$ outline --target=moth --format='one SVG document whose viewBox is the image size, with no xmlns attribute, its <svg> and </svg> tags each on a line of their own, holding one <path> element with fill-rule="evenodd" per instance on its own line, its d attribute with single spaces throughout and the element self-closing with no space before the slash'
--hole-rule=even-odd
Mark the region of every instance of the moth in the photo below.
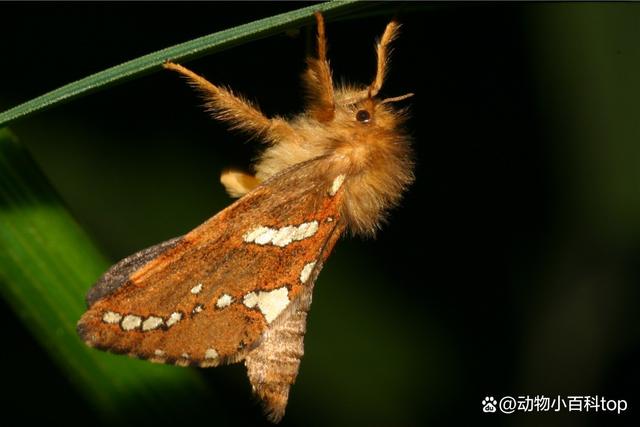
<svg viewBox="0 0 640 427">
<path fill-rule="evenodd" d="M 261 139 L 266 147 L 254 165 L 255 175 L 235 170 L 224 171 L 220 179 L 229 194 L 240 199 L 187 234 L 133 254 L 111 267 L 87 294 L 88 308 L 77 324 L 78 334 L 89 346 L 156 362 L 187 366 L 208 367 L 244 361 L 253 391 L 262 402 L 268 419 L 277 423 L 285 413 L 290 388 L 298 374 L 314 282 L 337 241 L 344 233 L 372 237 L 388 213 L 414 179 L 411 143 L 403 128 L 407 111 L 393 109 L 391 104 L 413 94 L 382 99 L 378 97 L 388 70 L 389 45 L 398 34 L 399 23 L 390 22 L 376 45 L 377 71 L 371 84 L 335 86 L 327 57 L 324 20 L 317 12 L 317 56 L 308 59 L 302 79 L 306 92 L 306 111 L 289 120 L 265 117 L 257 107 L 228 89 L 213 84 L 183 66 L 167 61 L 164 68 L 181 74 L 203 97 L 213 117 Z"/>
</svg>

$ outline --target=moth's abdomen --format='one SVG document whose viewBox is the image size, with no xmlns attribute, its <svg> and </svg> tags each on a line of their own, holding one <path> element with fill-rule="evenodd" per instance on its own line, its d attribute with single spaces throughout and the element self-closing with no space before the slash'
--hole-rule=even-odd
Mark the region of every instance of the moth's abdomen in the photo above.
<svg viewBox="0 0 640 427">
<path fill-rule="evenodd" d="M 298 373 L 301 358 L 304 353 L 304 346 L 303 342 L 306 329 L 306 322 L 307 312 L 310 306 L 312 287 L 308 287 L 300 298 L 299 306 L 286 313 L 269 329 L 265 333 L 259 346 L 248 354 L 245 359 L 248 376 L 254 392 L 262 401 L 269 419 L 273 422 L 278 422 L 283 417 L 288 399 L 290 386 L 294 383 Z"/>
</svg>

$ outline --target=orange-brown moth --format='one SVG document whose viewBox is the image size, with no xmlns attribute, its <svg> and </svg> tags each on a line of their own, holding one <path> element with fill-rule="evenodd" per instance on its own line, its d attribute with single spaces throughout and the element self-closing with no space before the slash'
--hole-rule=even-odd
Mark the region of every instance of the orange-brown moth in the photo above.
<svg viewBox="0 0 640 427">
<path fill-rule="evenodd" d="M 396 36 L 399 26 L 396 22 L 389 23 L 377 45 L 377 72 L 370 86 L 334 86 L 328 61 L 323 18 L 317 13 L 317 58 L 308 58 L 303 80 L 308 98 L 305 112 L 290 120 L 265 117 L 256 107 L 227 89 L 215 85 L 182 66 L 169 62 L 164 67 L 185 76 L 190 84 L 202 93 L 214 118 L 230 123 L 232 127 L 261 137 L 267 147 L 255 164 L 255 176 L 236 171 L 225 171 L 220 179 L 230 195 L 240 199 L 185 235 L 141 251 L 117 263 L 102 276 L 87 295 L 88 310 L 78 322 L 78 333 L 89 346 L 158 362 L 186 366 L 208 367 L 244 361 L 255 394 L 259 397 L 270 420 L 278 422 L 284 414 L 290 387 L 296 379 L 303 350 L 303 341 L 314 282 L 337 240 L 345 230 L 357 235 L 374 235 L 388 210 L 395 205 L 414 178 L 412 156 L 408 137 L 402 130 L 405 112 L 392 109 L 390 104 L 412 95 L 378 99 L 388 68 L 389 45 Z"/>
</svg>

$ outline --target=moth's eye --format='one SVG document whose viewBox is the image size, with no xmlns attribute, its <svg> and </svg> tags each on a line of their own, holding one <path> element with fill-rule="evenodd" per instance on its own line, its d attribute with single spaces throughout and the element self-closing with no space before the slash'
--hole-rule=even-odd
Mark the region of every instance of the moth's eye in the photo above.
<svg viewBox="0 0 640 427">
<path fill-rule="evenodd" d="M 370 113 L 366 110 L 359 110 L 356 114 L 356 120 L 360 122 L 366 123 L 370 121 Z"/>
</svg>

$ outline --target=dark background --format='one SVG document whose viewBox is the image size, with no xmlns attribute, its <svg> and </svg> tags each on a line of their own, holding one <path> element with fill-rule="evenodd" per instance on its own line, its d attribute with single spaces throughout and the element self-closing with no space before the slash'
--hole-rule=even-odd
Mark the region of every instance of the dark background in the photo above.
<svg viewBox="0 0 640 427">
<path fill-rule="evenodd" d="M 638 305 L 640 229 L 640 120 L 640 4 L 455 4 L 387 5 L 382 15 L 327 23 L 331 62 L 335 77 L 368 83 L 374 72 L 373 42 L 394 14 L 404 25 L 384 91 L 389 97 L 415 91 L 408 128 L 414 137 L 418 179 L 376 240 L 342 239 L 318 281 L 306 339 L 306 354 L 282 425 L 450 425 L 458 424 L 599 426 L 637 423 L 640 343 Z M 193 92 L 172 73 L 158 72 L 13 123 L 11 128 L 28 148 L 83 227 L 113 261 L 140 249 L 190 230 L 230 202 L 217 180 L 225 166 L 247 167 L 258 146 L 205 116 Z M 4 66 L 0 67 L 0 109 L 4 110 L 64 84 L 132 58 L 209 33 L 303 6 L 289 3 L 1 4 Z M 277 35 L 186 63 L 190 68 L 257 101 L 267 114 L 293 115 L 302 108 L 299 78 L 309 46 L 308 27 L 296 34 Z M 3 414 L 31 422 L 83 419 L 93 424 L 100 422 L 93 410 L 2 303 L 4 386 L 14 391 L 0 402 Z M 485 395 L 601 395 L 630 402 L 626 415 L 598 414 L 487 415 L 480 412 Z M 237 365 L 202 371 L 218 399 L 209 403 L 210 416 L 184 414 L 184 424 L 264 423 L 259 406 L 252 400 L 243 367 Z M 162 407 L 146 421 L 162 423 Z"/>
</svg>

